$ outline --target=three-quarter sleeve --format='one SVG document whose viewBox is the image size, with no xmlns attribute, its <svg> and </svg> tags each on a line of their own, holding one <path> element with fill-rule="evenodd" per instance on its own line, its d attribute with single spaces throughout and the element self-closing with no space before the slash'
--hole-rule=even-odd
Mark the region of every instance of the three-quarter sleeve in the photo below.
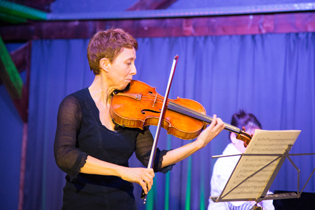
<svg viewBox="0 0 315 210">
<path fill-rule="evenodd" d="M 153 143 L 153 137 L 148 127 L 145 127 L 143 131 L 138 134 L 136 144 L 136 156 L 141 163 L 145 166 L 147 167 L 148 164 Z M 156 172 L 161 172 L 165 173 L 171 170 L 174 165 L 170 165 L 163 168 L 161 168 L 163 159 L 163 157 L 168 151 L 169 150 L 164 150 L 160 151 L 158 147 L 156 151 L 153 167 L 155 173 Z"/>
<path fill-rule="evenodd" d="M 57 126 L 54 145 L 54 154 L 56 163 L 61 170 L 68 174 L 71 180 L 77 177 L 81 167 L 84 165 L 87 158 L 87 154 L 81 151 L 76 147 L 77 143 L 77 137 L 80 127 L 81 122 L 82 114 L 79 102 L 75 97 L 70 95 L 65 98 L 61 103 L 59 107 L 57 121 Z"/>
</svg>

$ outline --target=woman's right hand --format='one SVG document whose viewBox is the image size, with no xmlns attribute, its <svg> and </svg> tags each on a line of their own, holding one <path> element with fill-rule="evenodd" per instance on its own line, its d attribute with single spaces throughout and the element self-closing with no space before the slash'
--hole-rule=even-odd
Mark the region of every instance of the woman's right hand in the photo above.
<svg viewBox="0 0 315 210">
<path fill-rule="evenodd" d="M 155 175 L 153 169 L 141 168 L 131 168 L 118 165 L 100 160 L 89 155 L 87 156 L 86 162 L 82 168 L 80 170 L 81 173 L 91 174 L 104 175 L 110 175 L 117 176 L 129 182 L 131 182 L 139 184 L 147 195 L 148 192 L 151 188 L 153 184 L 153 179 Z"/>
<path fill-rule="evenodd" d="M 153 184 L 153 179 L 155 175 L 153 169 L 143 168 L 133 168 L 123 167 L 123 170 L 121 171 L 121 175 L 120 177 L 124 180 L 135 183 L 139 184 L 142 188 L 146 195 L 148 192 L 151 188 Z"/>
</svg>

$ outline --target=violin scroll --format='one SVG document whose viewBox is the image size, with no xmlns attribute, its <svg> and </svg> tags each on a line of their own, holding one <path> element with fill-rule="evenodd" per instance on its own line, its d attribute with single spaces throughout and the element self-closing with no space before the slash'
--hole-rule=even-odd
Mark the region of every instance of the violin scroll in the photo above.
<svg viewBox="0 0 315 210">
<path fill-rule="evenodd" d="M 242 131 L 241 129 L 240 131 L 237 135 L 236 138 L 243 141 L 244 142 L 244 146 L 247 147 L 252 138 L 253 135 L 251 135 L 247 133 L 246 132 L 245 127 L 242 127 Z"/>
</svg>

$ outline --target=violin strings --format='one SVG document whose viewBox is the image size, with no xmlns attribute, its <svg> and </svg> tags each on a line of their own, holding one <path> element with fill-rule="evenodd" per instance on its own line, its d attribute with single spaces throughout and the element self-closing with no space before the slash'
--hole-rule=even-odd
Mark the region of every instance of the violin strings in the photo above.
<svg viewBox="0 0 315 210">
<path fill-rule="evenodd" d="M 186 115 L 192 114 L 190 116 L 193 117 L 192 115 L 198 116 L 200 120 L 202 120 L 208 123 L 211 123 L 212 119 L 210 116 L 205 115 L 193 110 L 188 108 L 181 105 L 179 105 L 171 101 L 170 101 L 167 103 L 175 108 L 177 108 L 177 110 L 173 110 L 173 111 L 177 111 L 179 112 L 184 111 L 182 112 L 188 113 L 190 113 Z M 234 131 L 238 133 L 240 132 L 240 129 L 236 127 L 226 123 L 224 123 L 226 128 L 231 131 Z M 162 103 L 164 100 L 164 99 L 161 95 L 161 97 L 158 96 L 156 101 L 158 101 Z M 147 99 L 151 98 L 155 98 L 155 96 L 151 95 L 153 96 L 142 96 L 143 98 L 147 98 Z"/>
<path fill-rule="evenodd" d="M 186 112 L 191 113 L 191 114 L 199 116 L 201 118 L 203 118 L 209 120 L 211 123 L 212 119 L 211 117 L 195 111 L 183 106 L 177 104 L 172 102 L 170 102 L 170 104 L 177 108 L 178 108 L 185 111 Z M 239 132 L 240 130 L 240 129 L 234 126 L 230 125 L 226 123 L 224 123 L 226 128 L 230 129 L 228 130 Z M 205 120 L 204 120 L 204 121 L 208 122 Z"/>
</svg>

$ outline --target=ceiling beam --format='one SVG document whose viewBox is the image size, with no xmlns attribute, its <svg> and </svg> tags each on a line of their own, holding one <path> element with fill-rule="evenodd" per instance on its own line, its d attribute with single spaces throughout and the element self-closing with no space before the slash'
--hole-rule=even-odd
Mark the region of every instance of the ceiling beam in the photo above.
<svg viewBox="0 0 315 210">
<path fill-rule="evenodd" d="M 126 11 L 146 10 L 164 9 L 168 8 L 171 5 L 178 0 L 138 0 L 135 4 L 128 8 Z"/>
<path fill-rule="evenodd" d="M 51 21 L 92 20 L 123 20 L 142 19 L 165 18 L 187 18 L 218 16 L 246 15 L 263 14 L 278 14 L 282 13 L 313 12 L 315 11 L 315 3 L 301 3 L 297 4 L 277 4 L 254 6 L 245 6 L 223 7 L 201 8 L 177 9 L 160 9 L 148 10 L 126 11 L 95 12 L 66 13 L 47 13 L 47 20 Z"/>
<path fill-rule="evenodd" d="M 109 20 L 55 21 L 38 21 L 31 24 L 24 24 L 13 26 L 8 26 L 0 27 L 0 34 L 5 42 L 21 42 L 30 40 L 47 39 L 89 39 L 95 33 L 100 30 L 105 30 L 109 28 L 116 27 L 123 28 L 135 37 L 167 37 L 190 36 L 234 35 L 253 34 L 276 33 L 315 32 L 315 12 L 302 12 L 300 13 L 261 14 L 249 15 L 224 16 L 177 18 L 146 19 L 126 20 Z"/>
</svg>

